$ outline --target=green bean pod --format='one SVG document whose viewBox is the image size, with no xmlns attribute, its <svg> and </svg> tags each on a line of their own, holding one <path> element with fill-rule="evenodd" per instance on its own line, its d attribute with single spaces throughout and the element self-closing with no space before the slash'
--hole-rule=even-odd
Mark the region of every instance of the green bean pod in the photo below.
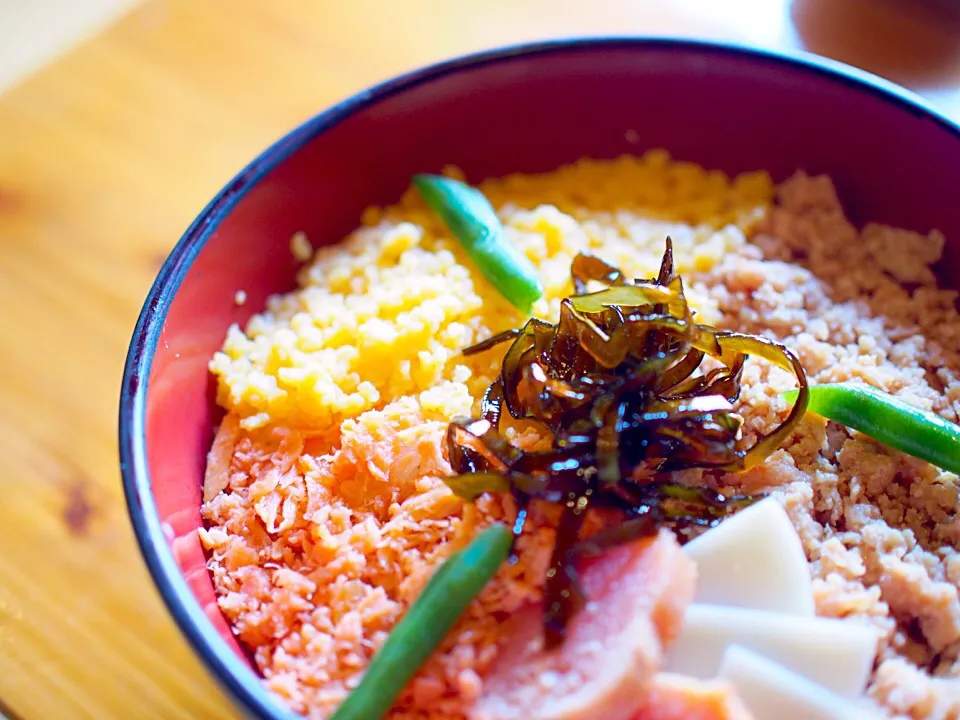
<svg viewBox="0 0 960 720">
<path fill-rule="evenodd" d="M 838 383 L 813 386 L 809 388 L 809 401 L 808 410 L 824 417 L 855 429 L 890 447 L 931 463 L 947 471 L 960 475 L 960 427 L 936 414 L 909 404 L 891 395 L 864 384 L 854 383 Z M 796 399 L 797 391 L 792 390 L 783 394 L 791 402 Z"/>
<path fill-rule="evenodd" d="M 332 716 L 330 720 L 377 720 L 388 712 L 403 689 L 439 645 L 472 600 L 478 595 L 508 557 L 512 546 L 513 536 L 511 529 L 501 524 L 494 524 L 482 532 L 465 548 L 451 555 L 434 574 L 421 593 L 392 631 L 382 648 L 376 653 L 360 683 Z"/>
<path fill-rule="evenodd" d="M 501 223 L 494 209 L 484 195 L 475 188 L 448 177 L 422 174 L 413 177 L 413 184 L 428 204 L 442 219 L 489 282 L 512 304 L 523 313 L 529 314 L 533 303 L 543 295 L 543 285 L 536 270 L 527 258 L 506 239 Z"/>
</svg>

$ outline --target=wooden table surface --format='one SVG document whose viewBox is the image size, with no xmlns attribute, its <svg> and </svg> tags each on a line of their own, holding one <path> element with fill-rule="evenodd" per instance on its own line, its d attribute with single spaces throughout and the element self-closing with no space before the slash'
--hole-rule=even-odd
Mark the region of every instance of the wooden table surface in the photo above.
<svg viewBox="0 0 960 720">
<path fill-rule="evenodd" d="M 144 296 L 163 260 L 191 219 L 234 173 L 275 138 L 330 103 L 385 77 L 443 57 L 509 42 L 573 34 L 650 33 L 725 38 L 790 49 L 804 47 L 867 67 L 921 91 L 960 120 L 960 47 L 958 26 L 914 0 L 767 0 L 762 2 L 701 0 L 425 0 L 337 2 L 333 0 L 147 0 L 123 20 L 0 97 L 0 507 L 0 710 L 28 720 L 230 718 L 232 712 L 180 637 L 153 588 L 136 548 L 123 505 L 115 442 L 118 389 L 127 343 Z"/>
</svg>

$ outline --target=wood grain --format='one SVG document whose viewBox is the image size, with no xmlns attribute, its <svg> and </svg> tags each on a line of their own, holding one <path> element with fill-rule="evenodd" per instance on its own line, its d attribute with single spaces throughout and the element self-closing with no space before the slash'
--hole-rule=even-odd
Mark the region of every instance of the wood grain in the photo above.
<svg viewBox="0 0 960 720">
<path fill-rule="evenodd" d="M 646 33 L 710 36 L 790 45 L 792 35 L 771 24 L 766 37 L 746 16 L 697 21 L 697 1 L 581 0 L 407 0 L 403 3 L 233 0 L 149 0 L 128 17 L 0 98 L 0 454 L 5 461 L 0 483 L 0 699 L 15 715 L 32 720 L 55 718 L 220 719 L 234 716 L 166 616 L 140 559 L 123 506 L 116 454 L 115 421 L 122 364 L 139 307 L 164 257 L 197 212 L 233 173 L 275 138 L 320 109 L 374 81 L 442 57 L 509 42 L 569 34 Z M 954 69 L 946 72 L 947 91 L 960 86 Z M 790 23 L 785 1 L 775 19 Z"/>
</svg>

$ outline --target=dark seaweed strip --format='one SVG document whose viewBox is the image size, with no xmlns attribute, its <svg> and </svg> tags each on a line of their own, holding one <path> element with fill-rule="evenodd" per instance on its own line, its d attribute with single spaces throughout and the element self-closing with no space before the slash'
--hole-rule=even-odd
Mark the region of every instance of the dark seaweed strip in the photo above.
<svg viewBox="0 0 960 720">
<path fill-rule="evenodd" d="M 563 300 L 556 325 L 532 318 L 523 327 L 500 334 L 467 350 L 475 353 L 509 341 L 498 375 L 481 402 L 481 422 L 462 418 L 452 422 L 447 436 L 448 454 L 457 476 L 449 485 L 467 500 L 485 492 L 511 492 L 521 508 L 535 500 L 564 506 L 545 589 L 547 641 L 552 645 L 559 641 L 578 604 L 573 563 L 580 547 L 579 533 L 588 507 L 617 511 L 621 517 L 587 548 L 632 540 L 658 526 L 682 530 L 712 526 L 753 498 L 725 498 L 711 491 L 662 482 L 668 472 L 692 467 L 736 472 L 754 466 L 782 444 L 806 408 L 808 389 L 801 363 L 783 345 L 758 336 L 722 331 L 696 323 L 684 294 L 682 279 L 674 271 L 672 244 L 668 241 L 656 279 L 628 282 L 617 268 L 592 255 L 580 254 L 572 262 L 571 275 L 576 294 Z M 799 387 L 797 403 L 782 424 L 747 448 L 741 447 L 741 419 L 734 409 L 746 357 L 756 356 L 796 374 Z M 521 452 L 501 432 L 505 409 L 512 419 L 538 422 L 553 438 L 551 449 Z M 707 355 L 718 361 L 720 366 L 704 372 L 701 368 Z"/>
</svg>

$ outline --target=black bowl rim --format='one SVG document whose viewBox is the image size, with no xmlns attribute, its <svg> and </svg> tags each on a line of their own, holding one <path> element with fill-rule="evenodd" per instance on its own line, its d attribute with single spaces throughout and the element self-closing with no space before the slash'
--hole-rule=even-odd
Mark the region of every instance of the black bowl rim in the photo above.
<svg viewBox="0 0 960 720">
<path fill-rule="evenodd" d="M 682 52 L 710 52 L 744 57 L 763 63 L 781 64 L 847 84 L 852 90 L 871 93 L 920 117 L 930 119 L 960 139 L 960 126 L 913 92 L 858 68 L 804 52 L 787 53 L 730 42 L 659 36 L 607 35 L 562 38 L 508 45 L 451 58 L 397 76 L 359 92 L 307 120 L 262 152 L 223 188 L 192 223 L 167 258 L 149 292 L 135 326 L 124 369 L 119 410 L 119 445 L 122 480 L 131 522 L 149 572 L 175 622 L 220 685 L 248 717 L 291 720 L 298 716 L 282 708 L 223 640 L 194 597 L 175 562 L 153 500 L 146 455 L 145 408 L 150 369 L 162 327 L 174 295 L 207 240 L 239 200 L 256 185 L 261 178 L 318 135 L 369 105 L 444 75 L 513 58 L 574 50 L 641 48 L 659 48 Z"/>
</svg>

